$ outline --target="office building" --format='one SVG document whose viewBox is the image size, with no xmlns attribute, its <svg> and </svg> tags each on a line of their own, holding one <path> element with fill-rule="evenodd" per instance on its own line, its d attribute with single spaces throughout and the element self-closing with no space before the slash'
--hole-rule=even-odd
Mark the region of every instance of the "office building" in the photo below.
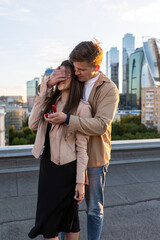
<svg viewBox="0 0 160 240">
<path fill-rule="evenodd" d="M 111 50 L 106 53 L 106 73 L 107 75 L 117 86 L 119 89 L 119 50 L 118 52 L 117 47 L 114 47 L 110 49 Z"/>
<path fill-rule="evenodd" d="M 27 103 L 29 111 L 30 112 L 33 106 L 33 101 L 34 97 L 38 92 L 38 86 L 40 82 L 40 79 L 36 77 L 37 78 L 32 79 L 34 80 L 28 81 L 27 82 Z"/>
<path fill-rule="evenodd" d="M 123 72 L 122 77 L 122 93 L 127 93 L 128 91 L 129 74 L 129 56 L 134 52 L 135 46 L 135 37 L 131 34 L 128 33 L 124 35 L 123 39 L 122 48 L 123 46 L 122 57 L 122 74 Z"/>
<path fill-rule="evenodd" d="M 128 89 L 128 93 L 130 96 L 130 109 L 134 110 L 139 109 L 140 111 L 141 107 L 141 77 L 143 62 L 144 53 L 143 52 L 143 48 L 138 48 L 130 55 L 129 60 L 129 76 Z"/>
<path fill-rule="evenodd" d="M 5 146 L 5 109 L 2 107 L 0 107 L 0 146 Z"/>
<path fill-rule="evenodd" d="M 144 37 L 143 40 L 143 45 L 144 55 L 142 71 L 142 88 L 144 88 L 154 86 L 160 86 L 160 40 L 155 38 L 148 38 Z"/>
</svg>

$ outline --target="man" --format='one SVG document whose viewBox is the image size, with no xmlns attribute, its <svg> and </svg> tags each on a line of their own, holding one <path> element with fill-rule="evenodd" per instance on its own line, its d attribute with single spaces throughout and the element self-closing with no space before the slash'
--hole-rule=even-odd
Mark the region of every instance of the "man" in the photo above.
<svg viewBox="0 0 160 240">
<path fill-rule="evenodd" d="M 99 240 L 102 230 L 103 220 L 104 190 L 106 173 L 110 158 L 111 144 L 111 123 L 114 117 L 119 101 L 119 94 L 116 85 L 101 72 L 99 71 L 103 56 L 103 52 L 99 45 L 99 43 L 90 41 L 86 41 L 80 43 L 74 48 L 69 57 L 70 61 L 74 63 L 75 73 L 80 81 L 85 82 L 83 98 L 90 103 L 92 110 L 92 118 L 81 118 L 77 116 L 67 115 L 61 112 L 53 114 L 50 116 L 52 124 L 61 123 L 69 124 L 69 134 L 73 134 L 73 132 L 78 131 L 90 136 L 88 147 L 88 153 L 89 157 L 88 168 L 87 170 L 89 183 L 86 187 L 86 193 L 85 197 L 87 206 L 87 230 L 88 240 Z M 47 85 L 52 86 L 60 81 L 65 80 L 65 73 L 62 73 L 58 68 L 51 76 Z"/>
</svg>

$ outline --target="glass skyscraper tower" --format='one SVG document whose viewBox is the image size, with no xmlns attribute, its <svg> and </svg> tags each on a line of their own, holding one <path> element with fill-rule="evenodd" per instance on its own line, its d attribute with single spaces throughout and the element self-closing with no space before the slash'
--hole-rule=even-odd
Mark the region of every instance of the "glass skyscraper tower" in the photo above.
<svg viewBox="0 0 160 240">
<path fill-rule="evenodd" d="M 119 89 L 119 50 L 118 52 L 117 47 L 114 47 L 110 49 L 111 50 L 106 53 L 106 74 L 117 86 Z"/>
<path fill-rule="evenodd" d="M 142 88 L 150 87 L 155 86 L 160 86 L 160 40 L 155 38 L 149 38 L 145 37 L 144 36 L 143 41 L 144 58 L 142 72 Z"/>
<path fill-rule="evenodd" d="M 128 92 L 130 99 L 130 109 L 134 110 L 135 109 L 141 109 L 141 79 L 144 54 L 143 52 L 143 48 L 139 48 L 135 50 L 135 52 L 130 55 L 129 60 L 129 77 L 128 88 Z"/>
<path fill-rule="evenodd" d="M 128 93 L 128 89 L 129 75 L 129 58 L 130 54 L 134 52 L 135 46 L 135 37 L 131 34 L 128 33 L 124 35 L 123 40 L 123 44 L 122 48 L 123 46 L 122 66 L 123 64 L 122 69 L 123 74 L 122 79 L 122 92 L 124 93 Z"/>
</svg>

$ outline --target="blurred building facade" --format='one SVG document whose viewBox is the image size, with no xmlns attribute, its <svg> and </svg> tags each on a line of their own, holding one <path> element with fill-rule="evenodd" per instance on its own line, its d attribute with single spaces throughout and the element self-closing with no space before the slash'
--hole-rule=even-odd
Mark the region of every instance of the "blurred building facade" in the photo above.
<svg viewBox="0 0 160 240">
<path fill-rule="evenodd" d="M 144 58 L 143 62 L 142 73 L 142 77 L 141 81 L 142 87 L 142 123 L 144 123 L 147 127 L 151 127 L 153 126 L 157 127 L 157 130 L 160 131 L 160 40 L 155 38 L 144 38 L 143 41 Z"/>
<path fill-rule="evenodd" d="M 153 126 L 157 128 L 158 132 L 160 132 L 160 86 L 152 86 L 154 87 L 143 88 L 142 91 L 142 115 L 141 120 L 144 125 L 148 127 L 153 127 Z"/>
<path fill-rule="evenodd" d="M 51 68 L 47 68 L 44 73 L 43 77 L 47 77 L 51 75 L 51 73 L 56 69 L 54 69 L 50 67 Z"/>
<path fill-rule="evenodd" d="M 5 116 L 5 131 L 6 145 L 9 145 L 9 128 L 12 126 L 16 127 L 15 128 L 15 130 L 20 131 L 22 128 L 22 106 L 15 105 L 17 106 L 10 105 L 6 105 L 5 108 L 6 115 Z"/>
<path fill-rule="evenodd" d="M 134 110 L 135 109 L 141 109 L 141 83 L 142 73 L 143 59 L 144 55 L 143 48 L 138 48 L 130 55 L 129 60 L 129 76 L 128 89 L 128 93 L 130 97 L 130 109 Z"/>
<path fill-rule="evenodd" d="M 106 53 L 106 75 L 115 83 L 118 88 L 119 88 L 119 52 L 117 48 L 118 47 L 114 47 L 110 49 L 111 50 Z"/>
<path fill-rule="evenodd" d="M 27 103 L 24 103 L 23 98 L 22 96 L 0 96 L 0 109 L 4 108 L 3 109 L 4 113 L 5 114 L 1 114 L 1 124 L 2 132 L 0 129 L 1 133 L 1 136 L 4 136 L 5 140 L 5 145 L 9 145 L 9 128 L 12 126 L 16 127 L 15 128 L 15 130 L 21 130 L 22 128 L 23 121 L 25 121 L 27 117 L 28 119 L 29 113 Z M 3 129 L 3 124 L 2 115 L 3 115 L 4 121 L 4 132 Z"/>
<path fill-rule="evenodd" d="M 2 107 L 0 107 L 0 146 L 5 146 L 5 109 Z"/>
<path fill-rule="evenodd" d="M 23 101 L 23 97 L 21 96 L 0 96 L 0 105 L 22 105 Z"/>
<path fill-rule="evenodd" d="M 147 37 L 143 38 L 143 44 L 144 56 L 142 72 L 142 88 L 144 88 L 154 86 L 160 86 L 160 40 L 155 38 L 145 38 Z"/>
<path fill-rule="evenodd" d="M 38 86 L 40 83 L 40 78 L 36 77 L 32 80 L 31 81 L 27 81 L 27 104 L 29 112 L 30 112 L 33 106 L 33 100 L 35 95 L 38 94 Z"/>
</svg>

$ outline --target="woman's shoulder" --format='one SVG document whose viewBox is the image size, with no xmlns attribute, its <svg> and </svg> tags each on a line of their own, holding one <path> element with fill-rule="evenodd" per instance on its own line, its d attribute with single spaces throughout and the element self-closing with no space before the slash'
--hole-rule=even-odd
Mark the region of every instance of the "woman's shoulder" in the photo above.
<svg viewBox="0 0 160 240">
<path fill-rule="evenodd" d="M 86 117 L 90 117 L 91 115 L 91 105 L 86 101 L 82 99 L 81 99 L 78 106 L 76 113 L 76 115 Z"/>
</svg>

